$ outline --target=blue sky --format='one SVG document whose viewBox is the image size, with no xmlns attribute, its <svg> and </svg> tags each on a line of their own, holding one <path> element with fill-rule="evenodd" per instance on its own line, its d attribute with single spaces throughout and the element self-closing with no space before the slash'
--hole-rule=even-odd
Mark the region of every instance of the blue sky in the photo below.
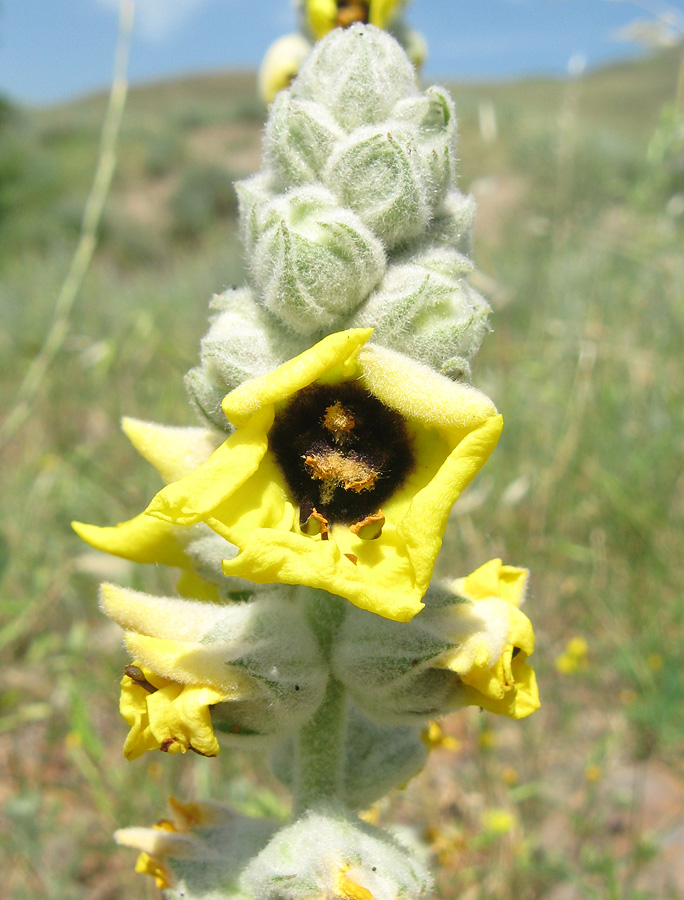
<svg viewBox="0 0 684 900">
<path fill-rule="evenodd" d="M 626 0 L 414 0 L 406 18 L 427 37 L 430 53 L 425 75 L 476 79 L 514 77 L 534 73 L 564 74 L 571 57 L 585 57 L 589 66 L 637 53 L 635 45 L 614 40 L 613 32 L 642 15 L 637 3 Z M 106 86 L 110 79 L 117 26 L 118 0 L 0 0 L 0 91 L 20 100 L 38 104 L 54 102 Z M 271 41 L 295 27 L 289 0 L 137 0 L 136 26 L 129 73 L 133 82 L 208 69 L 256 66 Z"/>
</svg>

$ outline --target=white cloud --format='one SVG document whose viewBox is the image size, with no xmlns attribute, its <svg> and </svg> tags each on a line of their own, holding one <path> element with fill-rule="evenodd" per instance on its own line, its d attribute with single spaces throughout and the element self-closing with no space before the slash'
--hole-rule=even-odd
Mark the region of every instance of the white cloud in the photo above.
<svg viewBox="0 0 684 900">
<path fill-rule="evenodd" d="M 178 31 L 192 16 L 194 12 L 211 0 L 136 0 L 135 6 L 136 30 L 147 40 L 154 42 L 162 42 Z M 120 0 L 96 0 L 99 4 L 118 11 Z"/>
</svg>

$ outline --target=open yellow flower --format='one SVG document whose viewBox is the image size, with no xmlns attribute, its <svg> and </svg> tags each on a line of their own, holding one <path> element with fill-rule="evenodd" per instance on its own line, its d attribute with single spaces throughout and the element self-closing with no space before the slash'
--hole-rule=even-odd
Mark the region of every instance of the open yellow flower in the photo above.
<svg viewBox="0 0 684 900">
<path fill-rule="evenodd" d="M 223 563 L 223 573 L 261 583 L 302 584 L 340 595 L 360 607 L 397 621 L 407 621 L 420 611 L 452 505 L 485 462 L 497 442 L 503 424 L 491 401 L 476 389 L 453 382 L 399 354 L 377 346 L 364 347 L 372 329 L 354 329 L 329 336 L 273 372 L 245 383 L 225 397 L 222 408 L 236 430 L 207 460 L 161 491 L 142 515 L 112 528 L 76 525 L 77 532 L 93 546 L 137 561 L 189 566 L 181 532 L 203 522 L 241 552 Z M 163 455 L 164 431 L 159 431 L 145 450 L 150 460 Z"/>
<path fill-rule="evenodd" d="M 304 0 L 306 26 L 315 40 L 319 40 L 336 27 L 347 27 L 355 23 L 371 24 L 384 29 L 406 4 L 406 0 Z"/>
<path fill-rule="evenodd" d="M 508 622 L 502 650 L 492 657 L 487 641 L 475 637 L 470 646 L 467 641 L 454 651 L 445 655 L 438 665 L 457 673 L 464 686 L 463 693 L 467 703 L 477 705 L 490 711 L 518 719 L 526 717 L 538 709 L 540 704 L 535 674 L 526 661 L 534 649 L 534 636 L 531 622 L 518 608 L 524 597 L 528 574 L 527 570 L 503 565 L 499 558 L 486 563 L 468 576 L 453 582 L 452 589 L 458 594 L 471 601 L 475 612 L 487 606 L 492 608 L 491 615 L 483 617 Z M 501 606 L 499 613 L 494 608 L 498 602 Z"/>
</svg>

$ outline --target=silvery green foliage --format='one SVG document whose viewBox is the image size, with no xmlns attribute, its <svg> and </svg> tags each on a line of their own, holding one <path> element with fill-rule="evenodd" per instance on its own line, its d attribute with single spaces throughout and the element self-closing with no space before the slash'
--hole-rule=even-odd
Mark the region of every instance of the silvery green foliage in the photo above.
<svg viewBox="0 0 684 900">
<path fill-rule="evenodd" d="M 321 897 L 360 896 L 362 888 L 375 900 L 428 900 L 432 895 L 432 879 L 422 863 L 415 856 L 409 846 L 339 809 L 329 808 L 311 811 L 290 826 L 280 830 L 245 870 L 239 882 L 244 892 L 260 900 L 310 900 Z M 344 890 L 345 880 L 356 887 L 356 895 Z"/>
<path fill-rule="evenodd" d="M 458 649 L 465 664 L 472 663 L 478 653 L 485 650 L 489 659 L 495 660 L 501 656 L 508 636 L 509 618 L 501 613 L 501 600 L 473 603 L 447 589 L 432 585 L 424 597 L 425 608 L 409 623 L 397 623 L 356 608 L 348 610 L 333 651 L 332 672 L 345 686 L 361 709 L 375 719 L 392 723 L 419 724 L 444 715 L 465 705 L 464 687 L 458 673 L 445 667 L 445 658 Z"/>
<path fill-rule="evenodd" d="M 414 726 L 394 726 L 377 723 L 364 714 L 354 702 L 350 701 L 348 705 L 344 744 L 345 761 L 340 798 L 350 809 L 365 809 L 393 789 L 402 786 L 419 772 L 425 765 L 428 753 L 426 744 L 421 737 L 421 728 Z M 289 739 L 278 744 L 271 757 L 271 766 L 276 777 L 286 785 L 292 786 L 294 742 Z"/>
<path fill-rule="evenodd" d="M 197 407 L 217 428 L 227 428 L 219 405 L 223 395 L 243 381 L 270 370 L 330 332 L 358 326 L 375 327 L 372 340 L 401 351 L 454 379 L 469 379 L 469 362 L 478 350 L 486 327 L 488 305 L 470 284 L 474 201 L 456 189 L 456 118 L 453 102 L 445 90 L 436 86 L 420 92 L 414 70 L 400 46 L 389 34 L 371 26 L 355 25 L 345 30 L 336 29 L 316 45 L 289 89 L 281 92 L 271 107 L 264 140 L 264 167 L 260 173 L 238 184 L 241 230 L 253 288 L 222 294 L 219 312 L 201 346 L 201 364 L 187 375 L 187 386 Z"/>
<path fill-rule="evenodd" d="M 259 589 L 252 601 L 224 606 L 220 616 L 202 638 L 203 652 L 208 657 L 220 658 L 226 666 L 239 670 L 249 676 L 253 689 L 249 696 L 215 706 L 212 711 L 213 728 L 224 735 L 222 743 L 244 745 L 248 738 L 259 744 L 288 734 L 312 716 L 322 701 L 328 676 L 328 667 L 320 652 L 318 643 L 306 620 L 300 605 L 294 599 L 290 587 L 278 585 Z"/>
<path fill-rule="evenodd" d="M 203 579 L 219 587 L 222 596 L 228 599 L 234 599 L 236 594 L 252 594 L 261 589 L 252 582 L 240 578 L 223 575 L 222 565 L 223 561 L 235 558 L 238 552 L 238 548 L 218 535 L 202 523 L 193 527 L 193 536 L 184 549 L 192 561 L 194 570 Z"/>
</svg>

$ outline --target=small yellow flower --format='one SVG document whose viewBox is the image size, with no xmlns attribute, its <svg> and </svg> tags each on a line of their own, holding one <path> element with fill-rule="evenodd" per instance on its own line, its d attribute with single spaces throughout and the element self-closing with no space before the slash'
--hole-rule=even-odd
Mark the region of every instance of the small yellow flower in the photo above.
<svg viewBox="0 0 684 900">
<path fill-rule="evenodd" d="M 588 651 L 588 645 L 586 640 L 580 636 L 575 636 L 568 641 L 566 647 L 566 652 L 569 656 L 580 660 L 586 658 Z"/>
<path fill-rule="evenodd" d="M 647 664 L 650 669 L 654 672 L 658 672 L 662 670 L 664 662 L 662 655 L 658 653 L 651 653 L 647 658 Z"/>
<path fill-rule="evenodd" d="M 432 721 L 423 731 L 421 736 L 423 741 L 430 751 L 439 748 L 454 751 L 460 749 L 460 742 L 451 735 L 445 734 L 438 722 Z"/>
<path fill-rule="evenodd" d="M 592 764 L 587 766 L 584 772 L 584 777 L 587 782 L 592 784 L 598 782 L 602 776 L 603 771 L 599 765 Z"/>
<path fill-rule="evenodd" d="M 514 767 L 508 766 L 502 769 L 500 774 L 502 781 L 510 787 L 517 785 L 519 778 L 517 770 Z"/>
<path fill-rule="evenodd" d="M 512 831 L 516 825 L 516 818 L 510 811 L 503 809 L 491 809 L 486 811 L 483 816 L 483 824 L 486 831 L 492 835 L 503 835 Z"/>
<path fill-rule="evenodd" d="M 498 440 L 503 422 L 490 400 L 476 389 L 453 382 L 404 356 L 376 346 L 364 347 L 372 330 L 357 329 L 330 335 L 309 350 L 270 373 L 245 383 L 224 398 L 223 410 L 236 430 L 208 459 L 160 492 L 142 515 L 111 529 L 75 524 L 76 531 L 94 547 L 137 561 L 191 567 L 184 548 L 183 532 L 202 522 L 242 552 L 223 563 L 224 574 L 262 583 L 302 584 L 340 595 L 360 607 L 397 621 L 407 621 L 420 611 L 452 505 L 485 462 Z M 143 454 L 162 470 L 166 430 L 147 425 L 151 435 Z M 185 469 L 192 453 L 181 455 L 182 436 L 170 432 L 175 470 Z"/>
</svg>

